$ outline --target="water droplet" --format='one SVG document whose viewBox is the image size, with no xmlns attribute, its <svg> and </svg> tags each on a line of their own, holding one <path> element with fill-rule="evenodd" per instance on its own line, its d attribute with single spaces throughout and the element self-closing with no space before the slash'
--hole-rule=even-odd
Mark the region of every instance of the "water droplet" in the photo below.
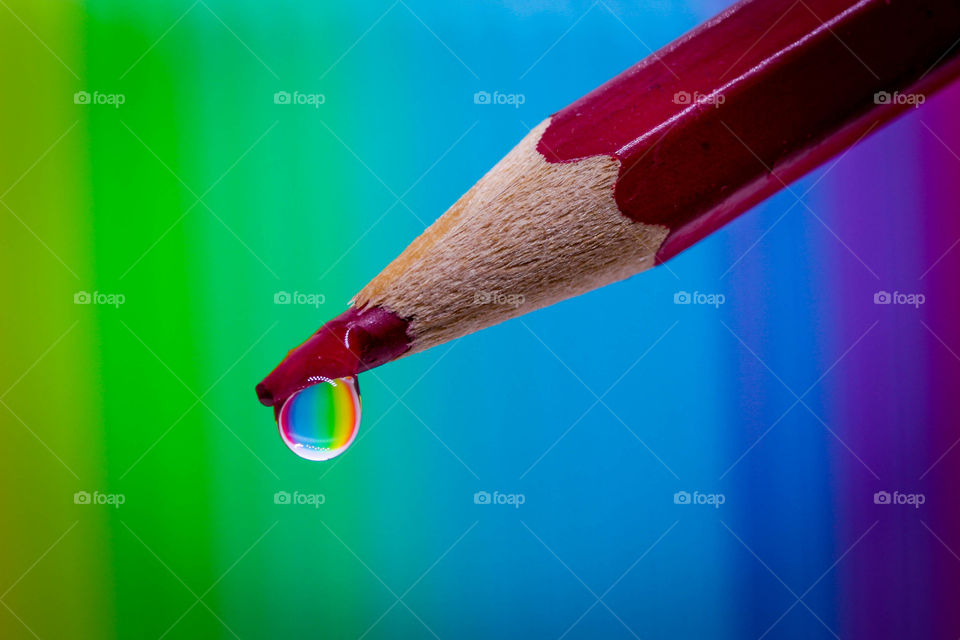
<svg viewBox="0 0 960 640">
<path fill-rule="evenodd" d="M 279 431 L 284 442 L 295 454 L 303 458 L 315 461 L 329 460 L 343 453 L 355 439 L 361 416 L 361 404 L 358 384 L 355 377 L 325 380 L 296 392 L 284 403 L 278 418 Z"/>
</svg>

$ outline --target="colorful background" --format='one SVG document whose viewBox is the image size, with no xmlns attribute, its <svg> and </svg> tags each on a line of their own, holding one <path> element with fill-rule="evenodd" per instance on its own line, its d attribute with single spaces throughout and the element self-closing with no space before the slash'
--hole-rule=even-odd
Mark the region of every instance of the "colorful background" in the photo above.
<svg viewBox="0 0 960 640">
<path fill-rule="evenodd" d="M 956 638 L 960 633 L 960 512 L 957 508 L 960 226 L 960 86 L 946 91 L 662 268 L 363 375 L 365 421 L 351 451 L 331 463 L 308 463 L 287 451 L 252 388 L 282 355 L 346 305 L 350 297 L 541 119 L 721 9 L 726 2 L 463 2 L 388 0 L 364 3 L 0 0 L 0 257 L 4 270 L 0 323 L 0 510 L 0 635 L 4 638 L 707 638 Z M 627 336 L 578 331 L 624 303 L 636 312 Z M 922 306 L 873 304 L 878 291 L 924 294 Z M 723 295 L 722 306 L 673 304 L 681 291 Z M 479 91 L 523 95 L 519 106 L 474 104 Z M 322 295 L 323 304 L 273 304 L 280 291 Z M 323 105 L 274 103 L 280 91 L 323 96 Z M 523 505 L 474 504 L 481 491 L 510 496 Z M 922 505 L 874 503 L 879 491 L 920 500 Z M 683 491 L 724 504 L 675 504 Z"/>
</svg>

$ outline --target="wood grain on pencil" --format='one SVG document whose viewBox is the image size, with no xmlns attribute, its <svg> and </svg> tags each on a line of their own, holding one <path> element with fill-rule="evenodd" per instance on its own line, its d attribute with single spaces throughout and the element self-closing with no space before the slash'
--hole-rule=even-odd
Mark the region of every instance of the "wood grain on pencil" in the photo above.
<svg viewBox="0 0 960 640">
<path fill-rule="evenodd" d="M 877 93 L 932 93 L 960 72 L 960 4 L 955 0 L 745 0 L 538 124 L 515 148 L 357 295 L 350 310 L 314 334 L 257 387 L 264 404 L 279 404 L 313 375 L 332 377 L 344 368 L 359 372 L 635 274 L 673 256 L 914 105 L 907 101 L 877 99 Z M 351 353 L 349 366 L 333 366 L 327 353 L 345 347 Z M 346 346 L 344 337 L 350 326 L 357 327 L 354 343 Z"/>
</svg>

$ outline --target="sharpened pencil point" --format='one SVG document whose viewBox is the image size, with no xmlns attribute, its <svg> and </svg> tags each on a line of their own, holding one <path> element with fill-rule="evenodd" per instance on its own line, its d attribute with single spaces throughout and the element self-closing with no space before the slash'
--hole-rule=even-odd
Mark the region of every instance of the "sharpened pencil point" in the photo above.
<svg viewBox="0 0 960 640">
<path fill-rule="evenodd" d="M 407 332 L 408 321 L 381 307 L 372 306 L 361 309 L 353 307 L 324 325 L 301 345 L 290 351 L 284 359 L 255 389 L 259 400 L 265 406 L 273 406 L 277 412 L 289 397 L 298 391 L 321 381 L 348 377 L 398 358 L 410 349 L 411 339 Z"/>
<path fill-rule="evenodd" d="M 259 400 L 263 405 L 268 406 L 273 406 L 273 398 L 272 394 L 269 390 L 264 383 L 260 382 L 256 387 L 256 392 Z"/>
</svg>

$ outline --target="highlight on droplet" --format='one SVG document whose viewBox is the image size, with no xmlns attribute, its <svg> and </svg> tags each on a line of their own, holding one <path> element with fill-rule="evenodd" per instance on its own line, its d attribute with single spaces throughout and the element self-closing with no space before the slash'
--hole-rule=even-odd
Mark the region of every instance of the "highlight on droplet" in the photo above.
<svg viewBox="0 0 960 640">
<path fill-rule="evenodd" d="M 297 455 L 308 460 L 319 461 L 329 460 L 343 453 L 355 439 L 361 417 L 361 402 L 356 376 L 331 380 L 323 378 L 318 382 L 295 393 L 285 402 L 278 416 L 279 432 L 286 445 Z"/>
</svg>

